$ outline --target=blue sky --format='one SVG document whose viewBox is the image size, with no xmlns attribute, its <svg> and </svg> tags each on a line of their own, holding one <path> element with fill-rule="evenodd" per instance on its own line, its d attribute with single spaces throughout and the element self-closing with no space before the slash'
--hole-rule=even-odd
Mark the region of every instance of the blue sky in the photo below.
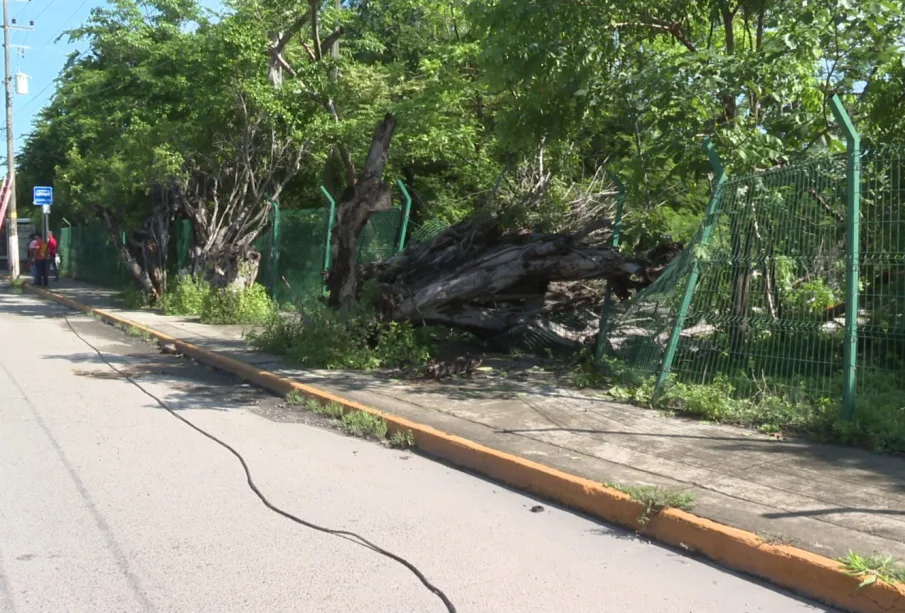
<svg viewBox="0 0 905 613">
<path fill-rule="evenodd" d="M 17 152 L 21 149 L 24 138 L 31 129 L 32 120 L 40 109 L 48 102 L 55 89 L 54 81 L 62 68 L 68 55 L 81 46 L 68 44 L 65 39 L 56 44 L 52 42 L 65 31 L 78 26 L 88 18 L 92 9 L 106 5 L 106 0 L 31 0 L 27 2 L 9 0 L 10 17 L 16 20 L 18 26 L 27 26 L 32 19 L 35 23 L 33 31 L 12 30 L 10 42 L 14 45 L 25 45 L 31 48 L 24 51 L 24 57 L 15 49 L 11 49 L 11 68 L 13 73 L 20 71 L 31 76 L 28 95 L 14 95 L 13 106 L 14 114 L 13 118 Z M 203 5 L 213 8 L 219 5 L 219 0 L 200 0 Z"/>
</svg>

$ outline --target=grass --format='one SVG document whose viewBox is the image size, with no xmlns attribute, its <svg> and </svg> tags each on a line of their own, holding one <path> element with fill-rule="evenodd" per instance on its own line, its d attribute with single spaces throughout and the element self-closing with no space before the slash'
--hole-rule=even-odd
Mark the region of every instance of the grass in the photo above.
<svg viewBox="0 0 905 613">
<path fill-rule="evenodd" d="M 892 584 L 905 584 L 905 568 L 899 564 L 891 557 L 882 557 L 862 556 L 850 551 L 847 556 L 839 560 L 847 573 L 862 579 L 859 588 L 872 584 L 879 580 Z"/>
<path fill-rule="evenodd" d="M 405 430 L 398 430 L 392 433 L 392 434 L 389 438 L 389 443 L 391 447 L 398 449 L 409 449 L 415 447 L 415 441 L 413 432 L 407 429 Z"/>
<path fill-rule="evenodd" d="M 386 438 L 388 429 L 386 422 L 382 417 L 376 416 L 368 413 L 356 411 L 351 411 L 346 413 L 342 416 L 341 421 L 346 431 L 354 436 L 367 437 L 372 437 L 381 440 Z"/>
<path fill-rule="evenodd" d="M 133 337 L 138 338 L 147 342 L 152 342 L 153 338 L 147 331 L 125 324 L 117 324 L 119 323 L 113 325 L 126 334 Z"/>
<path fill-rule="evenodd" d="M 344 431 L 354 436 L 379 440 L 387 440 L 388 444 L 395 448 L 405 449 L 414 446 L 414 436 L 410 430 L 403 432 L 396 431 L 388 437 L 388 426 L 386 420 L 382 417 L 361 411 L 346 411 L 342 405 L 334 402 L 322 403 L 313 398 L 307 397 L 297 390 L 291 390 L 286 396 L 287 403 L 293 406 L 298 406 L 313 413 L 338 421 Z"/>
<path fill-rule="evenodd" d="M 898 377 L 889 376 L 888 372 L 866 370 L 858 383 L 857 408 L 851 421 L 843 419 L 841 409 L 841 391 L 814 391 L 826 386 L 826 381 L 771 378 L 757 386 L 746 376 L 727 377 L 721 374 L 707 383 L 695 384 L 670 380 L 658 394 L 654 394 L 654 377 L 639 377 L 615 359 L 606 363 L 610 385 L 606 391 L 613 398 L 679 415 L 750 428 L 778 437 L 799 436 L 820 442 L 849 445 L 880 452 L 905 453 L 905 392 Z"/>
<path fill-rule="evenodd" d="M 636 486 L 626 486 L 617 484 L 607 483 L 606 486 L 626 494 L 644 507 L 642 512 L 637 521 L 642 525 L 649 523 L 650 519 L 661 511 L 668 508 L 675 508 L 687 511 L 691 511 L 694 507 L 696 500 L 694 493 L 653 486 L 642 485 Z"/>
</svg>

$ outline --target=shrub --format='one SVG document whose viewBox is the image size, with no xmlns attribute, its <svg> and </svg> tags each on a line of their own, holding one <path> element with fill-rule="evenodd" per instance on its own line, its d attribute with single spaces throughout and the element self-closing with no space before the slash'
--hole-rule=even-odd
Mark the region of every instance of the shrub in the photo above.
<svg viewBox="0 0 905 613">
<path fill-rule="evenodd" d="M 267 322 L 276 313 L 276 306 L 267 293 L 265 288 L 258 283 L 244 290 L 220 289 L 214 288 L 205 281 L 196 279 L 190 276 L 185 276 L 178 279 L 173 285 L 172 290 L 159 301 L 159 307 L 165 315 L 199 315 L 202 323 L 219 325 L 224 324 L 261 324 Z"/>
<path fill-rule="evenodd" d="M 159 302 L 159 307 L 165 315 L 200 315 L 205 298 L 211 291 L 209 284 L 187 275 L 176 280 L 171 289 Z"/>
<path fill-rule="evenodd" d="M 148 295 L 140 288 L 130 285 L 120 294 L 124 306 L 128 309 L 141 309 L 147 307 L 149 303 Z"/>
<path fill-rule="evenodd" d="M 406 323 L 382 323 L 377 321 L 373 311 L 362 306 L 345 316 L 319 303 L 296 314 L 270 318 L 262 332 L 250 334 L 248 339 L 252 345 L 262 350 L 285 356 L 291 361 L 313 368 L 364 370 L 387 366 L 401 366 L 424 363 L 430 356 L 426 332 Z"/>
<path fill-rule="evenodd" d="M 262 285 L 255 284 L 248 288 L 243 290 L 209 288 L 203 299 L 200 314 L 201 323 L 218 325 L 237 324 L 262 324 L 271 320 L 277 312 L 276 306 Z"/>
</svg>

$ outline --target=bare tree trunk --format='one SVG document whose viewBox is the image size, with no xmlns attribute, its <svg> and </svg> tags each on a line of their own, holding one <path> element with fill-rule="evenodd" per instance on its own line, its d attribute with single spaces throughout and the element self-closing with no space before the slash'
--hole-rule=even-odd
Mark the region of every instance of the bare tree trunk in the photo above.
<svg viewBox="0 0 905 613">
<path fill-rule="evenodd" d="M 277 201 L 286 185 L 297 175 L 303 158 L 307 153 L 307 142 L 295 142 L 292 135 L 273 125 L 258 110 L 250 106 L 243 96 L 237 96 L 237 126 L 216 143 L 219 155 L 206 159 L 198 159 L 190 171 L 185 193 L 179 195 L 181 208 L 192 224 L 194 243 L 191 268 L 194 277 L 206 280 L 216 287 L 242 289 L 252 286 L 257 276 L 262 255 L 253 249 L 254 241 L 268 224 L 272 201 Z"/>
<path fill-rule="evenodd" d="M 126 270 L 139 284 L 147 295 L 155 299 L 159 298 L 161 295 L 158 289 L 154 285 L 150 276 L 147 272 L 139 263 L 130 250 L 128 244 L 124 244 L 122 240 L 122 234 L 118 229 L 109 212 L 106 208 L 98 206 L 96 208 L 113 243 L 116 247 L 117 251 Z"/>
<path fill-rule="evenodd" d="M 381 179 L 387 160 L 390 145 L 396 125 L 395 117 L 388 113 L 377 126 L 372 141 L 367 161 L 355 184 L 346 189 L 337 210 L 331 246 L 332 252 L 332 265 L 326 279 L 329 292 L 329 305 L 345 310 L 354 303 L 358 295 L 357 242 L 361 231 L 372 214 L 388 210 L 392 204 L 392 188 Z"/>
</svg>

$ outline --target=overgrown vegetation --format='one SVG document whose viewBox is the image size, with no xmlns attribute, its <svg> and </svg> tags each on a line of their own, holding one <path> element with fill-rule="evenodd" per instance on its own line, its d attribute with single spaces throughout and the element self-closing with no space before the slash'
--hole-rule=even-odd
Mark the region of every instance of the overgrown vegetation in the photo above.
<svg viewBox="0 0 905 613">
<path fill-rule="evenodd" d="M 24 293 L 24 290 L 26 282 L 24 278 L 10 279 L 10 285 L 14 294 L 20 295 Z"/>
<path fill-rule="evenodd" d="M 132 285 L 128 285 L 119 296 L 122 301 L 124 306 L 129 309 L 141 309 L 146 308 L 149 304 L 148 295 L 141 289 Z"/>
<path fill-rule="evenodd" d="M 232 324 L 262 324 L 273 319 L 277 312 L 276 307 L 263 286 L 259 284 L 254 284 L 245 289 L 223 288 L 210 288 L 204 298 L 200 314 L 200 322 L 217 325 Z"/>
<path fill-rule="evenodd" d="M 256 283 L 245 289 L 225 288 L 217 288 L 204 281 L 199 281 L 190 276 L 184 276 L 175 283 L 171 292 L 164 295 L 158 303 L 162 313 L 169 315 L 199 316 L 202 323 L 217 325 L 240 324 L 264 324 L 275 318 L 278 312 L 277 307 L 263 286 Z"/>
<path fill-rule="evenodd" d="M 692 492 L 684 492 L 656 486 L 641 485 L 637 486 L 626 486 L 617 484 L 607 483 L 606 486 L 624 493 L 643 506 L 643 510 L 637 521 L 643 526 L 648 524 L 651 518 L 664 509 L 673 508 L 690 511 L 694 508 L 696 497 Z"/>
<path fill-rule="evenodd" d="M 168 291 L 159 301 L 158 306 L 164 315 L 200 315 L 204 304 L 205 298 L 210 291 L 210 285 L 191 276 L 187 275 L 173 282 Z"/>
<path fill-rule="evenodd" d="M 372 309 L 362 306 L 348 313 L 341 313 L 322 304 L 313 304 L 309 308 L 299 307 L 297 311 L 270 318 L 261 331 L 248 334 L 248 342 L 258 349 L 284 356 L 290 361 L 311 368 L 342 369 L 369 369 L 423 364 L 430 356 L 430 329 L 417 329 L 411 324 L 378 322 Z"/>
<path fill-rule="evenodd" d="M 872 584 L 879 580 L 892 584 L 905 584 L 905 568 L 891 557 L 862 556 L 850 551 L 847 556 L 840 561 L 847 572 L 862 579 L 859 588 Z"/>
<path fill-rule="evenodd" d="M 392 433 L 392 434 L 389 438 L 389 443 L 391 447 L 399 449 L 409 449 L 415 447 L 415 440 L 413 432 L 407 429 L 405 430 L 398 430 Z"/>
<path fill-rule="evenodd" d="M 760 393 L 751 393 L 752 381 L 744 376 L 730 377 L 720 374 L 707 384 L 691 384 L 672 380 L 656 395 L 654 377 L 639 377 L 615 360 L 607 360 L 607 371 L 612 383 L 607 392 L 614 398 L 680 415 L 753 428 L 767 434 L 802 436 L 821 442 L 847 444 L 883 452 L 905 453 L 905 403 L 896 382 L 881 374 L 866 376 L 860 383 L 858 410 L 851 421 L 843 420 L 841 409 L 841 389 L 833 397 L 803 393 L 792 399 L 772 392 L 790 387 L 801 390 L 816 389 L 817 385 L 801 378 L 793 381 L 771 380 L 773 388 L 762 389 Z"/>
<path fill-rule="evenodd" d="M 151 342 L 153 338 L 150 333 L 145 330 L 126 324 L 121 324 L 117 323 L 113 326 L 128 335 L 142 340 L 146 342 Z"/>
</svg>

